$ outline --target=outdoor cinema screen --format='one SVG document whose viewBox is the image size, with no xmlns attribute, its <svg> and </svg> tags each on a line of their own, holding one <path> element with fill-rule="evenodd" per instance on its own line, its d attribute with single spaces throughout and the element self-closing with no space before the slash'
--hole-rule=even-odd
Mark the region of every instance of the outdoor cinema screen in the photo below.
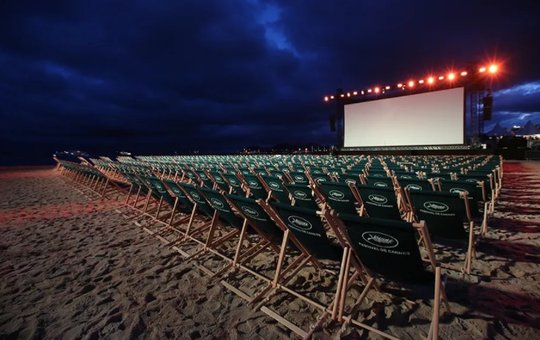
<svg viewBox="0 0 540 340">
<path fill-rule="evenodd" d="M 447 145 L 464 143 L 464 87 L 377 100 L 345 105 L 344 112 L 344 147 L 373 147 L 396 146 Z"/>
</svg>

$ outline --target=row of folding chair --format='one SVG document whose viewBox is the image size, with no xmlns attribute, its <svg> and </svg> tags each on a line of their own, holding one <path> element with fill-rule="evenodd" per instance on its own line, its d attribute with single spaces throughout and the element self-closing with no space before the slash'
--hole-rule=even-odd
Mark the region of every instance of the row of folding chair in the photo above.
<svg viewBox="0 0 540 340">
<path fill-rule="evenodd" d="M 115 191 L 115 184 L 109 180 L 109 178 L 90 164 L 86 163 L 78 163 L 59 159 L 55 157 L 54 159 L 57 163 L 57 168 L 64 176 L 73 180 L 73 181 L 82 185 L 82 187 L 102 197 L 107 197 L 107 195 Z"/>
<path fill-rule="evenodd" d="M 258 303 L 257 307 L 290 328 L 299 335 L 308 336 L 323 323 L 326 318 L 351 323 L 390 338 L 392 337 L 345 314 L 347 291 L 361 276 L 364 289 L 360 303 L 364 300 L 367 294 L 375 285 L 375 280 L 359 259 L 359 248 L 353 255 L 352 246 L 344 237 L 344 231 L 337 228 L 336 216 L 330 217 L 331 209 L 323 209 L 319 215 L 315 209 L 302 208 L 280 203 L 269 203 L 261 199 L 257 200 L 230 194 L 225 195 L 216 190 L 195 186 L 188 184 L 163 181 L 159 185 L 158 178 L 146 179 L 148 191 L 156 191 L 162 186 L 167 189 L 154 197 L 156 199 L 176 195 L 174 203 L 169 199 L 165 199 L 173 208 L 178 207 L 177 200 L 183 196 L 176 194 L 181 191 L 192 205 L 192 214 L 183 236 L 172 242 L 177 249 L 187 239 L 193 240 L 201 228 L 207 228 L 208 232 L 205 240 L 199 240 L 200 249 L 188 256 L 197 256 L 205 252 L 218 252 L 214 249 L 223 242 L 212 238 L 218 219 L 225 217 L 229 225 L 237 230 L 240 228 L 239 217 L 244 219 L 240 232 L 232 232 L 239 240 L 232 258 L 224 268 L 211 274 L 216 275 L 232 269 L 243 270 L 254 275 L 267 284 L 253 297 L 224 281 L 224 285 L 253 304 Z M 334 267 L 339 269 L 334 296 L 330 304 L 324 305 L 310 297 L 303 295 L 288 284 L 294 275 L 308 265 L 319 270 L 325 269 L 321 262 L 328 257 L 338 260 Z M 321 311 L 321 317 L 310 330 L 305 331 L 286 320 L 272 309 L 273 298 L 279 292 L 285 292 L 303 300 Z M 248 226 L 253 228 L 264 242 L 260 245 L 272 249 L 277 257 L 277 261 L 273 276 L 264 276 L 245 264 L 245 259 L 252 257 L 254 252 L 260 252 L 261 247 L 250 247 L 244 255 L 240 250 Z M 409 276 L 425 279 L 425 271 L 418 266 L 421 262 L 416 242 L 409 242 L 409 246 L 414 245 L 416 251 L 405 263 L 409 261 L 420 261 L 410 267 L 416 269 L 405 273 Z M 335 248 L 330 242 L 325 227 L 328 221 L 333 221 L 333 234 L 344 248 L 342 254 L 336 253 Z M 208 217 L 212 216 L 211 221 L 191 231 L 194 211 L 199 211 Z M 347 223 L 382 223 L 387 228 L 388 221 L 356 217 L 349 214 Z M 384 265 L 375 268 L 393 278 L 398 277 L 404 273 L 391 271 L 384 261 Z M 411 231 L 415 230 L 409 222 L 395 222 L 404 223 Z M 281 237 L 281 241 L 273 242 L 277 232 Z M 428 242 L 429 236 L 424 232 L 422 239 Z M 365 256 L 369 264 L 373 255 Z M 435 323 L 431 332 L 436 334 Z M 222 237 L 230 239 L 230 233 Z M 396 250 L 395 254 L 403 253 Z M 171 217 L 169 224 L 173 225 Z"/>
<path fill-rule="evenodd" d="M 310 334 L 292 326 L 268 307 L 269 297 L 277 291 L 285 291 L 296 296 L 301 295 L 287 285 L 294 273 L 308 264 L 318 269 L 322 266 L 317 259 L 317 251 L 327 258 L 333 248 L 323 246 L 328 239 L 323 237 L 324 227 L 314 231 L 306 230 L 307 226 L 317 225 L 317 216 L 327 228 L 330 220 L 334 223 L 333 233 L 342 245 L 350 245 L 342 254 L 337 287 L 331 305 L 324 306 L 306 297 L 302 298 L 320 309 L 325 317 L 347 322 L 356 322 L 344 312 L 347 290 L 355 279 L 362 276 L 367 292 L 374 284 L 373 278 L 365 274 L 370 272 L 359 259 L 361 251 L 375 247 L 364 239 L 365 249 L 357 249 L 353 254 L 354 242 L 349 241 L 356 237 L 344 230 L 359 218 L 365 223 L 369 220 L 375 223 L 377 218 L 358 217 L 362 214 L 362 205 L 357 204 L 369 199 L 370 193 L 362 201 L 353 196 L 357 203 L 352 210 L 336 214 L 329 203 L 331 196 L 337 203 L 345 200 L 341 193 L 326 189 L 326 200 L 316 195 L 316 186 L 341 185 L 340 189 L 355 187 L 352 183 L 347 184 L 329 181 L 315 180 L 309 170 L 304 173 L 310 185 L 291 183 L 285 183 L 277 177 L 256 174 L 244 173 L 242 177 L 229 172 L 241 183 L 236 192 L 253 197 L 249 198 L 232 194 L 230 180 L 226 180 L 227 185 L 220 188 L 214 176 L 210 175 L 207 182 L 201 174 L 208 175 L 209 171 L 186 177 L 187 183 L 177 182 L 162 173 L 157 175 L 147 168 L 130 173 L 134 194 L 134 206 L 138 206 L 137 200 L 143 195 L 141 210 L 157 220 L 161 219 L 165 226 L 159 231 L 162 236 L 172 232 L 176 237 L 172 242 L 178 249 L 189 240 L 199 237 L 200 249 L 191 254 L 184 252 L 190 259 L 206 252 L 219 252 L 214 249 L 238 235 L 240 239 L 230 263 L 213 275 L 224 273 L 233 269 L 246 271 L 267 283 L 257 295 L 251 297 L 224 281 L 229 288 L 253 303 L 264 299 L 264 305 L 258 306 L 265 312 L 292 327 L 295 332 L 304 335 Z M 264 250 L 272 248 L 277 260 L 274 276 L 265 276 L 246 266 L 247 260 Z M 261 240 L 242 255 L 241 246 L 248 227 L 258 229 L 257 235 Z M 214 237 L 219 220 L 228 220 L 228 225 L 236 229 L 215 240 Z M 382 232 L 388 234 L 388 225 L 405 223 L 416 226 L 423 224 L 398 220 L 404 216 L 400 213 L 396 221 L 380 220 L 385 228 Z M 281 244 L 271 241 L 276 239 L 271 237 L 260 228 L 264 222 L 267 230 L 280 230 L 282 234 Z M 423 228 L 410 230 L 424 230 L 415 240 L 423 245 L 430 244 L 430 236 Z M 194 215 L 205 216 L 206 222 L 201 226 L 193 228 Z M 160 211 L 164 202 L 172 210 L 166 219 L 161 218 Z M 308 208 L 300 208 L 301 197 L 312 203 Z M 390 242 L 391 238 L 370 237 L 370 241 Z M 286 254 L 291 251 L 299 257 L 288 262 Z M 377 190 L 387 189 L 391 191 L 395 188 L 383 188 L 364 184 L 364 186 Z M 252 194 L 263 187 L 268 195 Z M 313 236 L 320 241 L 311 243 L 308 236 Z M 259 187 L 250 182 L 257 178 Z M 284 192 L 279 200 L 278 189 Z M 243 218 L 241 231 L 238 220 Z M 364 324 L 366 329 L 379 332 Z M 154 210 L 149 209 L 153 200 Z M 175 214 L 181 215 L 180 223 Z M 125 202 L 130 203 L 130 194 Z M 291 241 L 294 247 L 286 246 Z M 432 327 L 431 335 L 437 331 Z M 355 269 L 349 269 L 352 262 Z M 324 317 L 316 325 L 320 326 Z M 441 285 L 435 285 L 436 291 Z M 213 189 L 207 187 L 212 183 Z M 204 232 L 206 236 L 201 239 Z"/>
</svg>

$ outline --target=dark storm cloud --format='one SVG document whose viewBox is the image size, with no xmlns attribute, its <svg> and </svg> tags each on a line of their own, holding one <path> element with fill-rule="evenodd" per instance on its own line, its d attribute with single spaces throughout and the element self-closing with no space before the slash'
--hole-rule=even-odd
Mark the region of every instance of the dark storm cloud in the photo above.
<svg viewBox="0 0 540 340">
<path fill-rule="evenodd" d="M 535 82 L 525 83 L 499 90 L 493 93 L 494 107 L 493 120 L 486 124 L 486 131 L 490 130 L 498 123 L 502 126 L 508 128 L 515 125 L 524 126 L 529 120 L 536 124 L 540 124 L 540 81 Z"/>
<path fill-rule="evenodd" d="M 295 1 L 83 1 L 4 1 L 0 3 L 0 126 L 1 164 L 23 162 L 22 153 L 29 162 L 46 162 L 54 150 L 80 148 L 96 154 L 124 149 L 142 153 L 166 153 L 196 150 L 230 152 L 248 145 L 268 146 L 281 143 L 335 143 L 335 136 L 329 131 L 327 119 L 331 108 L 321 102 L 322 96 L 340 87 L 348 89 L 404 80 L 408 77 L 496 57 L 506 62 L 510 69 L 498 86 L 511 89 L 514 84 L 535 84 L 540 78 L 540 52 L 537 42 L 539 5 L 532 2 L 517 4 L 505 1 L 404 2 L 400 1 L 361 2 Z M 496 97 L 499 112 L 525 113 L 537 112 L 538 99 L 521 98 L 515 91 Z"/>
</svg>

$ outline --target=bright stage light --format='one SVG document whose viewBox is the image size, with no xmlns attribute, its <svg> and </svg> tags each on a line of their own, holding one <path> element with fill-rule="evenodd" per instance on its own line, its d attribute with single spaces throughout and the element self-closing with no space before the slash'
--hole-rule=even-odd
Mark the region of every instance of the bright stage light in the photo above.
<svg viewBox="0 0 540 340">
<path fill-rule="evenodd" d="M 354 95 L 356 96 L 358 93 L 357 91 L 354 91 L 353 94 Z"/>
<path fill-rule="evenodd" d="M 367 92 L 370 93 L 372 92 L 372 89 L 368 89 Z"/>
<path fill-rule="evenodd" d="M 466 76 L 468 73 L 465 71 L 463 71 L 459 74 L 461 74 L 461 76 Z"/>
<path fill-rule="evenodd" d="M 403 87 L 403 84 L 402 83 L 398 83 L 397 86 L 399 88 Z"/>
<path fill-rule="evenodd" d="M 329 100 L 328 96 L 325 96 L 324 99 L 325 103 L 326 102 Z"/>
<path fill-rule="evenodd" d="M 489 73 L 493 74 L 497 72 L 498 70 L 498 66 L 495 64 L 493 64 L 489 66 Z"/>
<path fill-rule="evenodd" d="M 417 82 L 420 84 L 424 84 L 424 80 L 422 79 Z"/>
<path fill-rule="evenodd" d="M 455 79 L 455 75 L 452 71 L 452 73 L 449 73 L 447 77 L 447 79 L 451 81 Z"/>
<path fill-rule="evenodd" d="M 380 88 L 379 87 L 375 87 L 374 90 L 375 93 L 379 93 L 380 92 Z"/>
<path fill-rule="evenodd" d="M 386 86 L 385 89 L 388 90 L 392 87 L 389 86 Z"/>
<path fill-rule="evenodd" d="M 349 91 L 347 94 L 347 97 L 350 97 L 351 95 Z"/>
<path fill-rule="evenodd" d="M 334 96 L 331 96 L 330 99 L 334 99 Z"/>
<path fill-rule="evenodd" d="M 413 82 L 412 80 L 408 82 L 408 86 L 410 87 L 414 87 L 415 84 L 414 81 Z"/>
<path fill-rule="evenodd" d="M 444 80 L 444 76 L 439 76 L 438 79 L 440 80 Z"/>
<path fill-rule="evenodd" d="M 480 73 L 482 73 L 486 72 L 486 67 L 480 67 L 479 70 Z"/>
<path fill-rule="evenodd" d="M 343 98 L 345 97 L 345 94 L 341 94 L 340 97 Z"/>
<path fill-rule="evenodd" d="M 429 85 L 430 84 L 433 84 L 435 80 L 434 77 L 432 77 L 430 76 L 427 81 Z"/>
<path fill-rule="evenodd" d="M 363 95 L 366 93 L 362 90 L 361 93 Z"/>
</svg>

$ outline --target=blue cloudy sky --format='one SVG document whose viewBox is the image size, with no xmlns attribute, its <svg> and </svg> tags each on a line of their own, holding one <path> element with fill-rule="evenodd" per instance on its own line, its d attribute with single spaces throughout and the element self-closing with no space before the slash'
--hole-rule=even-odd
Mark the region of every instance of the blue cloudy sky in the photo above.
<svg viewBox="0 0 540 340">
<path fill-rule="evenodd" d="M 55 150 L 82 149 L 94 154 L 109 154 L 118 150 L 158 154 L 199 150 L 203 152 L 234 152 L 247 145 L 272 145 L 282 143 L 307 143 L 334 144 L 336 139 L 328 124 L 329 107 L 321 101 L 322 96 L 339 88 L 360 88 L 495 59 L 505 64 L 495 85 L 494 119 L 486 125 L 486 129 L 498 121 L 504 124 L 521 124 L 530 119 L 540 124 L 540 51 L 540 6 L 538 2 L 484 1 L 345 1 L 181 0 L 150 1 L 146 0 L 81 0 L 31 1 L 0 1 L 0 164 L 47 163 Z"/>
</svg>

